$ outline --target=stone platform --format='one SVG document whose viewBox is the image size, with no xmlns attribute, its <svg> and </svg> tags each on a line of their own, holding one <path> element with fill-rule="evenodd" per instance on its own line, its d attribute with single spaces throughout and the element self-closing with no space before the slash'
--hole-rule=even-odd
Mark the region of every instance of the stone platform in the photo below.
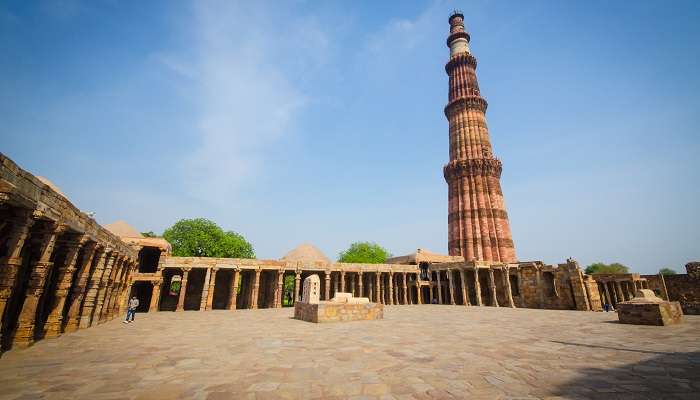
<svg viewBox="0 0 700 400">
<path fill-rule="evenodd" d="M 318 323 L 334 322 L 357 321 L 373 320 L 382 319 L 384 314 L 384 308 L 382 304 L 376 303 L 343 303 L 330 301 L 326 301 L 315 304 L 302 303 L 300 302 L 295 305 L 294 314 L 295 318 L 304 321 Z"/>
<path fill-rule="evenodd" d="M 626 324 L 647 325 L 656 325 L 660 326 L 677 324 L 682 323 L 683 313 L 679 302 L 671 302 L 665 301 L 655 296 L 654 292 L 646 289 L 638 290 L 634 299 L 624 302 L 618 303 L 617 308 L 619 321 Z"/>
</svg>

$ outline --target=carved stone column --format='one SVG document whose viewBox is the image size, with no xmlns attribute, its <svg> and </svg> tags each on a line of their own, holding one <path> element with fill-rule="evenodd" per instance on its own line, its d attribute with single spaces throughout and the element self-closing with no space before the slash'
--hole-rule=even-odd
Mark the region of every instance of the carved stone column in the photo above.
<svg viewBox="0 0 700 400">
<path fill-rule="evenodd" d="M 439 269 L 437 272 L 436 270 L 437 278 L 437 291 L 438 303 L 443 305 L 442 288 L 441 276 L 441 272 Z M 432 298 L 431 301 L 432 303 Z"/>
<path fill-rule="evenodd" d="M 522 271 L 520 267 L 519 267 L 515 270 L 517 271 L 518 287 L 519 291 L 520 305 L 523 308 L 527 307 L 526 306 L 525 293 L 524 288 L 524 284 L 522 276 Z"/>
<path fill-rule="evenodd" d="M 117 272 L 113 283 L 107 298 L 106 312 L 103 312 L 106 320 L 111 320 L 116 313 L 116 305 L 120 292 L 122 285 L 123 280 L 129 267 L 129 260 L 124 256 Z M 151 297 L 153 300 L 153 293 Z"/>
<path fill-rule="evenodd" d="M 454 278 L 452 274 L 452 270 L 451 269 L 447 269 L 446 274 L 448 281 L 449 294 L 450 302 L 451 305 L 455 305 L 454 290 L 455 292 L 454 282 Z"/>
<path fill-rule="evenodd" d="M 409 304 L 408 297 L 408 290 L 407 277 L 407 273 L 403 271 L 402 276 L 402 280 L 403 298 L 403 302 L 404 306 Z"/>
<path fill-rule="evenodd" d="M 75 270 L 79 252 L 81 247 L 86 243 L 87 239 L 81 237 L 76 240 L 60 243 L 66 250 L 65 261 L 58 267 L 57 276 L 57 285 L 55 293 L 49 308 L 49 315 L 44 327 L 44 336 L 47 338 L 53 338 L 57 337 L 61 334 L 63 322 L 63 312 L 65 303 L 71 287 L 73 275 Z"/>
<path fill-rule="evenodd" d="M 214 293 L 216 282 L 218 275 L 219 267 L 213 267 L 209 282 L 209 285 L 207 293 L 207 298 L 205 306 L 205 310 L 212 310 Z"/>
<path fill-rule="evenodd" d="M 117 253 L 113 250 L 105 259 L 104 267 L 100 272 L 98 278 L 95 283 L 95 289 L 92 294 L 89 290 L 81 317 L 81 327 L 85 328 L 91 326 L 99 320 L 99 317 L 104 301 L 106 286 L 110 278 L 111 272 L 117 257 Z M 94 300 L 92 296 L 94 292 Z M 87 316 L 87 320 L 83 318 Z"/>
<path fill-rule="evenodd" d="M 118 300 L 118 304 L 115 305 L 115 309 L 117 310 L 117 314 L 121 315 L 125 315 L 128 307 L 128 302 L 133 280 L 133 274 L 137 267 L 137 263 L 134 261 L 130 261 L 127 266 L 126 275 L 123 282 L 121 286 L 121 291 Z M 159 307 L 160 302 L 160 296 L 158 296 L 157 301 L 158 308 Z M 159 311 L 157 307 L 155 311 Z"/>
<path fill-rule="evenodd" d="M 149 306 L 148 312 L 155 312 L 159 311 L 159 306 L 161 290 L 162 282 L 160 281 L 157 281 L 153 282 L 153 287 L 150 305 Z"/>
<path fill-rule="evenodd" d="M 330 271 L 326 270 L 325 272 L 325 276 L 324 295 L 324 300 L 326 300 L 326 301 L 330 299 Z"/>
<path fill-rule="evenodd" d="M 340 274 L 340 280 L 341 292 L 345 292 L 346 291 L 345 276 L 346 272 L 345 271 L 341 271 Z"/>
<path fill-rule="evenodd" d="M 80 316 L 81 306 L 86 293 L 89 282 L 91 268 L 95 255 L 99 253 L 96 242 L 90 242 L 86 244 L 77 274 L 76 282 L 71 289 L 71 295 L 69 301 L 69 306 L 66 323 L 64 328 L 64 332 L 72 332 L 78 329 L 80 320 Z"/>
<path fill-rule="evenodd" d="M 120 269 L 123 262 L 125 262 L 125 257 L 117 255 L 112 267 L 111 271 L 109 271 L 109 274 L 105 273 L 106 277 L 107 277 L 99 310 L 100 311 L 95 313 L 95 317 L 94 319 L 100 323 L 105 322 L 107 318 L 109 302 L 109 297 L 113 289 L 117 274 Z"/>
<path fill-rule="evenodd" d="M 475 305 L 480 306 L 482 306 L 483 305 L 479 275 L 479 268 L 475 266 L 474 270 L 475 280 L 475 295 L 477 304 Z"/>
<path fill-rule="evenodd" d="M 380 289 L 381 281 L 381 272 L 377 271 L 375 275 L 376 278 L 375 289 L 376 302 L 379 303 L 384 303 L 383 299 L 381 297 L 381 287 Z"/>
<path fill-rule="evenodd" d="M 212 277 L 212 268 L 206 268 L 206 271 L 202 289 L 202 295 L 201 295 L 199 311 L 205 311 L 207 308 L 208 298 L 210 286 L 210 282 Z"/>
<path fill-rule="evenodd" d="M 260 281 L 260 277 L 261 271 L 259 268 L 255 271 L 255 275 L 253 288 L 251 296 L 252 296 L 250 303 L 251 307 L 251 309 L 257 309 L 258 307 L 258 296 Z"/>
<path fill-rule="evenodd" d="M 388 288 L 389 296 L 389 305 L 394 305 L 394 297 L 393 278 L 393 272 L 390 271 L 389 274 Z"/>
<path fill-rule="evenodd" d="M 466 275 L 464 270 L 460 268 L 459 272 L 460 272 L 461 287 L 463 304 L 466 306 L 470 306 L 469 294 L 468 289 L 468 285 L 466 281 Z"/>
<path fill-rule="evenodd" d="M 416 291 L 417 295 L 416 299 L 418 305 L 423 304 L 422 293 L 422 288 L 419 283 L 419 275 L 417 272 L 415 275 L 415 279 L 414 283 L 416 287 Z"/>
<path fill-rule="evenodd" d="M 489 272 L 489 281 L 491 297 L 491 305 L 495 307 L 499 307 L 498 301 L 497 300 L 496 285 L 494 276 L 493 269 L 489 267 L 488 274 Z"/>
<path fill-rule="evenodd" d="M 66 227 L 62 225 L 52 223 L 47 226 L 45 230 L 38 232 L 37 239 L 39 246 L 38 259 L 31 264 L 31 275 L 27 287 L 26 294 L 19 317 L 13 340 L 13 345 L 20 347 L 26 347 L 31 345 L 34 341 L 34 331 L 37 315 L 36 315 L 40 300 L 43 295 L 47 276 L 53 265 L 50 260 L 53 253 L 57 237 L 66 231 Z"/>
<path fill-rule="evenodd" d="M 363 284 L 363 273 L 361 270 L 358 274 L 359 297 L 364 297 Z"/>
<path fill-rule="evenodd" d="M 622 290 L 621 283 L 620 281 L 615 281 L 614 284 L 614 286 L 616 290 L 618 298 L 619 299 L 618 302 L 622 302 L 625 301 L 625 298 Z"/>
<path fill-rule="evenodd" d="M 34 219 L 30 218 L 30 213 L 24 211 L 7 221 L 13 224 L 5 243 L 8 250 L 8 255 L 0 259 L 0 332 L 2 332 L 2 324 L 4 320 L 4 312 L 8 301 L 14 291 L 16 284 L 18 272 L 22 264 L 22 259 L 21 252 L 28 236 L 30 228 L 34 223 Z"/>
<path fill-rule="evenodd" d="M 240 277 L 240 271 L 237 267 L 233 272 L 232 281 L 232 285 L 230 290 L 229 305 L 229 310 L 236 310 L 237 304 L 237 299 L 238 289 Z"/>
<path fill-rule="evenodd" d="M 300 301 L 301 278 L 301 273 L 300 271 L 296 271 L 295 276 L 295 286 L 294 301 L 295 303 L 299 301 Z"/>
<path fill-rule="evenodd" d="M 276 308 L 282 308 L 283 298 L 283 294 L 284 274 L 285 270 L 279 270 L 278 272 L 276 293 L 277 293 L 275 305 Z"/>
<path fill-rule="evenodd" d="M 178 302 L 176 309 L 176 311 L 184 311 L 184 305 L 186 294 L 187 285 L 189 272 L 190 272 L 191 268 L 183 268 L 183 274 L 179 293 Z"/>
<path fill-rule="evenodd" d="M 510 282 L 509 272 L 509 268 L 505 266 L 502 270 L 503 275 L 504 279 L 504 286 L 507 293 L 506 294 L 507 300 L 508 302 L 508 306 L 512 308 L 516 308 L 515 307 L 514 301 L 512 295 L 512 290 Z"/>
</svg>

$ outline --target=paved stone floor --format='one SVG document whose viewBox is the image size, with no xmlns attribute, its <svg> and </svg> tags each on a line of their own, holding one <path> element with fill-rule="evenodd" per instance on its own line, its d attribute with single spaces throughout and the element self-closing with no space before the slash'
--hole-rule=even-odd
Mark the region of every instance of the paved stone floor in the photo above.
<svg viewBox="0 0 700 400">
<path fill-rule="evenodd" d="M 138 314 L 136 323 L 126 325 L 117 320 L 51 340 L 45 340 L 28 349 L 9 351 L 0 360 L 0 399 L 294 399 L 298 398 L 417 399 L 521 399 L 544 398 L 618 399 L 700 399 L 700 316 L 686 316 L 684 325 L 671 327 L 618 325 L 615 313 L 611 313 L 427 305 L 387 307 L 384 320 L 319 325 L 293 320 L 291 309 Z"/>
</svg>

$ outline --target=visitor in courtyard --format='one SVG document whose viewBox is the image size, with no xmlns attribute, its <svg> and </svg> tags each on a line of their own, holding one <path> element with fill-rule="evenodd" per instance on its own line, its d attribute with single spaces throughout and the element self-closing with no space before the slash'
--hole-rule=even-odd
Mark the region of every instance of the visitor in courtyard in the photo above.
<svg viewBox="0 0 700 400">
<path fill-rule="evenodd" d="M 133 322 L 135 314 L 135 312 L 140 303 L 139 303 L 138 297 L 134 296 L 129 300 L 127 314 L 124 323 L 128 323 Z"/>
<path fill-rule="evenodd" d="M 609 312 L 609 305 L 610 304 L 606 303 L 605 302 L 604 307 L 605 312 Z"/>
</svg>

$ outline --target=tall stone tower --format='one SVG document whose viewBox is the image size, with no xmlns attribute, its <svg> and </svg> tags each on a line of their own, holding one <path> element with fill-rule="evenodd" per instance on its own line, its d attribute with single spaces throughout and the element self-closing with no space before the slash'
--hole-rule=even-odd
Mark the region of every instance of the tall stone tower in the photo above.
<svg viewBox="0 0 700 400">
<path fill-rule="evenodd" d="M 493 154 L 485 117 L 487 102 L 481 97 L 475 71 L 477 63 L 469 48 L 470 37 L 464 28 L 464 16 L 456 11 L 449 19 L 450 31 L 447 43 L 450 49 L 450 58 L 445 68 L 449 78 L 449 90 L 448 103 L 444 110 L 449 123 L 449 152 L 450 160 L 444 167 L 444 176 L 448 185 L 448 247 L 450 255 L 461 255 L 467 260 L 479 260 L 509 262 L 516 262 L 515 250 L 500 184 L 502 164 Z"/>
</svg>

